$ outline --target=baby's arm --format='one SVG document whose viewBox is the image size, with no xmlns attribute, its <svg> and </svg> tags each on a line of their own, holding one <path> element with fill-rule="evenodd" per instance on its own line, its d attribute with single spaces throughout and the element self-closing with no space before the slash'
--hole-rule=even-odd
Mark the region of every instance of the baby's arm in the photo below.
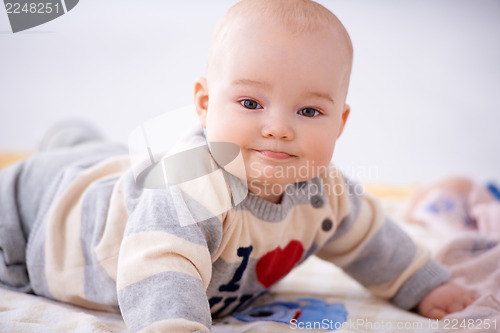
<svg viewBox="0 0 500 333">
<path fill-rule="evenodd" d="M 476 299 L 475 293 L 464 289 L 456 285 L 448 283 L 444 283 L 431 291 L 422 299 L 417 309 L 420 314 L 426 317 L 434 319 L 440 319 L 451 313 L 458 312 L 464 309 Z"/>
<path fill-rule="evenodd" d="M 345 190 L 338 195 L 330 197 L 331 206 L 338 216 L 334 218 L 338 224 L 338 228 L 332 239 L 327 242 L 317 254 L 321 258 L 328 260 L 340 267 L 349 275 L 359 282 L 375 295 L 388 299 L 396 305 L 404 309 L 411 309 L 418 305 L 424 296 L 443 283 L 449 278 L 449 272 L 446 268 L 431 260 L 429 251 L 419 246 L 399 227 L 386 216 L 377 200 L 369 195 L 365 194 L 360 194 L 356 184 L 340 176 L 325 178 L 333 184 L 328 184 L 332 189 L 345 185 Z"/>
<path fill-rule="evenodd" d="M 137 205 L 129 217 L 119 254 L 117 278 L 118 301 L 123 318 L 130 331 L 153 332 L 209 332 L 211 324 L 210 308 L 206 293 L 206 289 L 211 278 L 211 251 L 218 241 L 214 240 L 209 247 L 206 238 L 207 233 L 212 236 L 218 233 L 214 229 L 221 225 L 216 218 L 186 226 L 180 226 L 170 192 L 166 190 L 144 190 L 140 197 Z"/>
</svg>

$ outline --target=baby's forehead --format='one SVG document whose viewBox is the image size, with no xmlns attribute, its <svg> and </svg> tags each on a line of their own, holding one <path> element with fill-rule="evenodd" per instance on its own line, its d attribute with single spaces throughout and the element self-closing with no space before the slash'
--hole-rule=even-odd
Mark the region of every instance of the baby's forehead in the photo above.
<svg viewBox="0 0 500 333">
<path fill-rule="evenodd" d="M 232 23 L 247 19 L 255 20 L 260 18 L 264 20 L 279 23 L 291 31 L 304 32 L 310 32 L 322 28 L 328 28 L 343 34 L 350 44 L 350 39 L 345 28 L 338 18 L 329 10 L 323 6 L 311 0 L 242 0 L 235 5 L 222 17 L 220 26 L 223 30 L 230 27 Z"/>
<path fill-rule="evenodd" d="M 288 34 L 295 35 L 303 34 L 310 36 L 315 33 L 328 31 L 332 43 L 337 43 L 345 50 L 349 63 L 352 62 L 352 44 L 349 36 L 346 30 L 338 18 L 330 11 L 321 5 L 309 0 L 243 0 L 231 8 L 224 16 L 216 27 L 212 40 L 209 55 L 209 59 L 208 67 L 210 68 L 212 61 L 221 55 L 216 54 L 221 51 L 224 52 L 231 40 L 237 39 L 249 32 L 244 30 L 252 29 L 252 26 L 263 25 L 270 29 L 279 29 Z"/>
</svg>

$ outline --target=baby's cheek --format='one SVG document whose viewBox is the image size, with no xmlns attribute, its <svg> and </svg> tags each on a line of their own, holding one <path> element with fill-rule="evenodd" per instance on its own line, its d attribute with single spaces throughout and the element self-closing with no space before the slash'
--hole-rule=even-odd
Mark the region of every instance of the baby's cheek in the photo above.
<svg viewBox="0 0 500 333">
<path fill-rule="evenodd" d="M 314 161 L 314 166 L 318 167 L 322 167 L 327 166 L 330 162 L 332 158 L 333 153 L 335 144 L 332 144 L 325 140 L 321 143 L 317 144 L 319 143 L 309 145 L 309 156 L 310 160 Z M 331 142 L 331 138 L 327 138 L 330 140 Z"/>
<path fill-rule="evenodd" d="M 220 116 L 220 117 L 212 117 L 208 123 L 207 130 L 209 140 L 213 142 L 231 142 L 236 144 L 241 147 L 244 146 L 245 141 L 248 140 L 248 127 L 250 126 L 245 126 L 242 122 L 229 115 Z"/>
</svg>

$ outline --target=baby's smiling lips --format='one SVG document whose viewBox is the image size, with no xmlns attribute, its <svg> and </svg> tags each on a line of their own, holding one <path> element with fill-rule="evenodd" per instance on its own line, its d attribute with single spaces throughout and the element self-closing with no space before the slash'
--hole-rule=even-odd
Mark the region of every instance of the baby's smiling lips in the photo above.
<svg viewBox="0 0 500 333">
<path fill-rule="evenodd" d="M 255 150 L 259 153 L 266 157 L 274 159 L 282 160 L 290 158 L 294 156 L 285 152 L 274 151 L 270 150 Z"/>
</svg>

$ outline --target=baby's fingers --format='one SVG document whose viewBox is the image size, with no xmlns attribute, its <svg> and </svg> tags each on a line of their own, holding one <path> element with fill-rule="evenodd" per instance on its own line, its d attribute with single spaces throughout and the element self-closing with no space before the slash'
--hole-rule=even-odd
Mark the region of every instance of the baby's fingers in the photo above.
<svg viewBox="0 0 500 333">
<path fill-rule="evenodd" d="M 445 316 L 449 314 L 448 313 L 442 309 L 434 307 L 435 308 L 428 309 L 426 312 L 425 310 L 420 313 L 426 317 L 433 319 L 441 319 Z"/>
<path fill-rule="evenodd" d="M 448 311 L 448 313 L 453 313 L 461 311 L 468 305 L 466 302 L 462 302 L 458 303 L 453 303 L 449 305 L 447 309 Z"/>
<path fill-rule="evenodd" d="M 470 305 L 478 298 L 475 293 L 471 291 L 468 291 L 462 295 L 454 300 L 454 301 L 447 306 L 446 307 L 447 312 L 450 313 L 460 312 L 466 308 Z"/>
<path fill-rule="evenodd" d="M 467 306 L 473 303 L 473 302 L 479 298 L 479 295 L 476 293 L 471 291 L 466 295 L 465 302 L 466 306 Z"/>
</svg>

